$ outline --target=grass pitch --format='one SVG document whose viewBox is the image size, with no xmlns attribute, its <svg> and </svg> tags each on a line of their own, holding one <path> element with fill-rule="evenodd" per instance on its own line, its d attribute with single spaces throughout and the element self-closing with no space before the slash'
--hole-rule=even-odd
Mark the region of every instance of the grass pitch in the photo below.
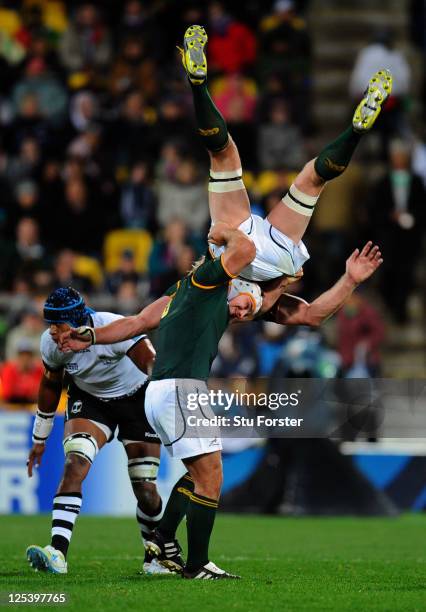
<svg viewBox="0 0 426 612">
<path fill-rule="evenodd" d="M 140 574 L 143 555 L 135 520 L 126 519 L 79 517 L 69 555 L 69 573 L 66 577 L 32 572 L 25 559 L 25 546 L 34 543 L 44 545 L 49 542 L 50 517 L 0 517 L 0 592 L 66 592 L 70 601 L 64 609 L 84 611 L 145 610 L 151 612 L 184 612 L 188 610 L 221 611 L 328 611 L 426 611 L 426 515 L 412 515 L 394 519 L 289 519 L 269 517 L 218 515 L 211 550 L 211 559 L 224 568 L 242 575 L 242 581 L 205 582 L 185 581 L 178 577 L 149 577 Z"/>
</svg>

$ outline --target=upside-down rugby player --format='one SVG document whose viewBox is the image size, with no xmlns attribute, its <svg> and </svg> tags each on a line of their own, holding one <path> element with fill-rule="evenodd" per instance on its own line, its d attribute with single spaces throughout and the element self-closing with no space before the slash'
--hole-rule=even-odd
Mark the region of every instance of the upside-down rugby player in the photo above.
<svg viewBox="0 0 426 612">
<path fill-rule="evenodd" d="M 207 61 L 204 53 L 207 37 L 204 27 L 193 25 L 186 30 L 183 43 L 182 60 L 191 88 L 198 132 L 209 153 L 210 159 L 209 204 L 212 224 L 222 221 L 250 236 L 256 247 L 256 257 L 239 275 L 246 280 L 260 282 L 276 280 L 268 285 L 271 290 L 262 302 L 261 313 L 268 311 L 289 283 L 302 274 L 302 265 L 310 257 L 302 240 L 321 192 L 326 182 L 339 176 L 346 168 L 362 136 L 371 129 L 392 89 L 392 77 L 389 71 L 381 70 L 374 74 L 370 80 L 363 98 L 355 111 L 351 125 L 334 141 L 326 146 L 315 159 L 308 162 L 299 174 L 280 203 L 269 214 L 265 220 L 251 212 L 249 199 L 242 178 L 241 162 L 237 147 L 228 133 L 226 123 L 210 96 L 207 86 Z M 216 257 L 223 251 L 223 247 L 211 246 L 212 254 Z"/>
<path fill-rule="evenodd" d="M 61 352 L 57 346 L 60 332 L 69 330 L 71 326 L 88 323 L 102 325 L 121 319 L 120 315 L 94 311 L 86 307 L 83 298 L 73 288 L 56 289 L 48 298 L 44 307 L 44 318 L 51 326 L 41 337 L 41 355 L 46 369 L 40 385 L 37 413 L 33 431 L 33 446 L 29 454 L 28 471 L 30 477 L 34 465 L 40 464 L 47 439 L 53 426 L 54 415 L 62 392 L 64 372 L 72 379 L 69 385 L 63 443 L 66 460 L 62 479 L 53 502 L 52 529 L 51 544 L 45 547 L 31 546 L 27 549 L 28 560 L 35 569 L 57 573 L 67 573 L 66 557 L 75 524 L 82 502 L 82 484 L 99 450 L 114 437 L 114 431 L 118 427 L 118 439 L 123 443 L 128 459 L 128 472 L 137 501 L 137 517 L 143 538 L 148 539 L 162 516 L 162 502 L 156 488 L 156 481 L 160 460 L 160 439 L 147 423 L 144 411 L 144 401 L 148 370 L 155 359 L 155 351 L 146 336 L 135 334 L 131 339 L 109 346 L 93 346 L 75 354 Z M 162 573 L 163 568 L 146 556 L 143 568 L 149 573 Z"/>
<path fill-rule="evenodd" d="M 61 349 L 77 351 L 92 343 L 108 344 L 132 337 L 138 333 L 159 327 L 157 334 L 157 356 L 151 381 L 146 394 L 146 416 L 171 455 L 182 459 L 188 471 L 175 485 L 158 528 L 147 544 L 148 550 L 157 555 L 161 564 L 172 570 L 182 570 L 185 578 L 206 579 L 220 579 L 233 577 L 209 561 L 208 546 L 218 503 L 222 479 L 220 440 L 214 433 L 211 438 L 188 439 L 177 430 L 176 415 L 187 417 L 186 398 L 189 393 L 205 392 L 211 364 L 216 355 L 219 340 L 230 320 L 250 320 L 261 307 L 261 296 L 256 293 L 241 293 L 241 281 L 237 280 L 238 288 L 234 292 L 232 278 L 254 259 L 256 252 L 253 242 L 242 232 L 218 221 L 211 230 L 208 238 L 213 244 L 226 246 L 222 257 L 214 260 L 209 257 L 159 299 L 136 316 L 124 318 L 104 327 L 95 329 L 86 327 L 70 331 L 60 338 Z M 280 302 L 274 310 L 263 317 L 284 324 L 318 325 L 338 309 L 358 284 L 368 278 L 382 262 L 379 250 L 368 243 L 359 254 L 357 249 L 347 260 L 345 273 L 334 286 L 310 304 L 298 299 Z M 175 538 L 177 528 L 186 513 L 187 518 L 188 556 L 185 569 L 180 554 L 180 547 Z"/>
</svg>

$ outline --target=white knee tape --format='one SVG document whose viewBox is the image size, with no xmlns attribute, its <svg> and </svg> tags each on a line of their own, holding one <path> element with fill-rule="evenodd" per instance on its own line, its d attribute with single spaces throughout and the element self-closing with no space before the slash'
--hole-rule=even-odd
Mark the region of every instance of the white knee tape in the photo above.
<svg viewBox="0 0 426 612">
<path fill-rule="evenodd" d="M 245 189 L 242 177 L 242 167 L 232 171 L 226 171 L 220 172 L 210 171 L 210 179 L 208 188 L 209 192 L 216 193 L 225 193 Z"/>
<path fill-rule="evenodd" d="M 155 482 L 157 478 L 159 468 L 160 460 L 159 458 L 147 456 L 128 460 L 128 469 L 130 480 L 134 482 L 142 481 Z"/>
<path fill-rule="evenodd" d="M 230 171 L 216 172 L 211 170 L 210 173 L 210 178 L 216 180 L 230 179 L 237 178 L 241 178 L 242 176 L 242 169 L 240 166 L 240 168 Z"/>
<path fill-rule="evenodd" d="M 223 181 L 221 180 L 213 182 L 209 182 L 208 191 L 212 193 L 227 193 L 231 192 L 245 189 L 244 183 L 243 183 L 242 179 L 237 179 L 235 180 Z"/>
<path fill-rule="evenodd" d="M 95 438 L 88 433 L 83 432 L 79 432 L 71 435 L 64 439 L 63 444 L 64 452 L 66 456 L 71 453 L 81 456 L 92 463 L 99 450 L 98 445 Z"/>
<path fill-rule="evenodd" d="M 289 190 L 282 200 L 285 205 L 296 212 L 305 216 L 312 216 L 313 212 L 319 196 L 311 196 L 304 193 L 297 189 L 293 183 Z"/>
</svg>

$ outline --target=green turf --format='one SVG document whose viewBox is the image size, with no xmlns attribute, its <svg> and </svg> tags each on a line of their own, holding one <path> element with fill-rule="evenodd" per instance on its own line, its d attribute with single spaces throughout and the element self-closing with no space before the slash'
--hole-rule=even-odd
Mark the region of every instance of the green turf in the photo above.
<svg viewBox="0 0 426 612">
<path fill-rule="evenodd" d="M 70 602 L 65 609 L 86 611 L 99 610 L 141 610 L 152 612 L 232 610 L 339 611 L 362 611 L 379 610 L 388 612 L 426 610 L 426 517 L 422 515 L 405 516 L 397 519 L 291 519 L 268 517 L 218 515 L 210 556 L 219 566 L 242 575 L 242 581 L 205 582 L 185 581 L 178 577 L 146 577 L 140 574 L 142 551 L 135 522 L 130 519 L 82 517 L 78 521 L 69 556 L 69 573 L 66 577 L 35 573 L 27 566 L 24 554 L 26 546 L 31 543 L 46 544 L 48 540 L 50 517 L 0 517 L 0 592 L 67 592 Z"/>
</svg>

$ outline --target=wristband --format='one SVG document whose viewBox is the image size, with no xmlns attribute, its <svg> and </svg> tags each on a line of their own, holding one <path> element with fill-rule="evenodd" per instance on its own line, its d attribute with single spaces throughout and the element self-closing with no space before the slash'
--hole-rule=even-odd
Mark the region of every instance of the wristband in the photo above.
<svg viewBox="0 0 426 612">
<path fill-rule="evenodd" d="M 38 444 L 44 444 L 49 436 L 53 427 L 55 413 L 47 413 L 37 410 L 33 427 L 32 438 L 32 442 Z"/>
<path fill-rule="evenodd" d="M 96 336 L 94 328 L 93 328 L 89 326 L 81 326 L 76 330 L 79 335 L 84 337 L 82 338 L 85 340 L 89 338 L 90 338 L 90 345 L 92 345 L 96 344 Z"/>
</svg>

